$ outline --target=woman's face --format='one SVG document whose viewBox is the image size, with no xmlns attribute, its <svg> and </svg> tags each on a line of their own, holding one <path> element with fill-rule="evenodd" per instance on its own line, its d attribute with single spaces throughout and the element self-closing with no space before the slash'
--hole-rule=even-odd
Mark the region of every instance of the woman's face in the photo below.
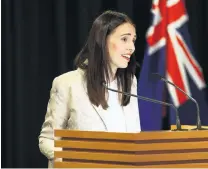
<svg viewBox="0 0 208 169">
<path fill-rule="evenodd" d="M 117 68 L 126 68 L 130 59 L 131 56 L 135 50 L 135 45 L 134 45 L 136 38 L 136 32 L 135 28 L 132 24 L 128 23 L 124 23 L 116 28 L 107 38 L 107 48 L 110 60 L 110 64 L 113 72 L 114 74 L 116 72 Z"/>
</svg>

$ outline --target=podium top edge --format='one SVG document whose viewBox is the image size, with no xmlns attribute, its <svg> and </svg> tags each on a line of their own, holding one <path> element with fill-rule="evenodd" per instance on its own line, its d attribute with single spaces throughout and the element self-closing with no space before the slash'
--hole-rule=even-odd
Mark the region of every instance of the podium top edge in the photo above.
<svg viewBox="0 0 208 169">
<path fill-rule="evenodd" d="M 134 141 L 151 139 L 184 139 L 197 138 L 201 138 L 205 139 L 206 137 L 208 140 L 208 130 L 194 131 L 154 131 L 148 132 L 128 133 L 123 133 L 109 132 L 93 131 L 89 131 L 69 130 L 65 129 L 63 130 L 58 129 L 54 131 L 54 136 L 57 137 L 73 138 L 92 139 L 107 139 L 114 140 L 112 139 L 121 140 L 130 140 Z"/>
</svg>

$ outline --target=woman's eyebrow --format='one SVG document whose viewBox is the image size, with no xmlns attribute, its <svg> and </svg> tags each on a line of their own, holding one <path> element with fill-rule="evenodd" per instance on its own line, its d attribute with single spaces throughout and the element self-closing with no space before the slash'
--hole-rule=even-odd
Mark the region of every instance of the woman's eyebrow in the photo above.
<svg viewBox="0 0 208 169">
<path fill-rule="evenodd" d="M 120 36 L 127 36 L 125 35 L 131 36 L 131 33 L 125 33 Z M 138 38 L 136 37 L 138 36 L 134 35 L 135 38 Z"/>
</svg>

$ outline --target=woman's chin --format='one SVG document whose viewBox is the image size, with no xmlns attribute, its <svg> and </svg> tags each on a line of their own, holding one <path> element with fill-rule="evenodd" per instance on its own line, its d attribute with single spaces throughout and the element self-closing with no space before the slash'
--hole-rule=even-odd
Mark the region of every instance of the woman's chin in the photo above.
<svg viewBox="0 0 208 169">
<path fill-rule="evenodd" d="M 118 68 L 125 69 L 123 68 L 127 68 L 128 64 L 122 64 L 121 66 L 120 64 Z"/>
</svg>

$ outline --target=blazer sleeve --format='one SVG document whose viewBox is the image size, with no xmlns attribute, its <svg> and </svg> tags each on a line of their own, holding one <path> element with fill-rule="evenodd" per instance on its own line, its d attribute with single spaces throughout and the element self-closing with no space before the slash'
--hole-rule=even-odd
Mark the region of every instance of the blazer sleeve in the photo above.
<svg viewBox="0 0 208 169">
<path fill-rule="evenodd" d="M 64 80 L 58 77 L 53 80 L 52 87 L 50 93 L 50 98 L 48 103 L 46 115 L 45 116 L 45 120 L 42 126 L 42 128 L 39 137 L 39 148 L 42 153 L 43 154 L 49 159 L 53 159 L 54 157 L 54 129 L 62 129 L 66 128 L 67 122 L 69 118 L 69 110 L 68 105 L 70 94 L 69 87 L 65 84 Z"/>
</svg>

